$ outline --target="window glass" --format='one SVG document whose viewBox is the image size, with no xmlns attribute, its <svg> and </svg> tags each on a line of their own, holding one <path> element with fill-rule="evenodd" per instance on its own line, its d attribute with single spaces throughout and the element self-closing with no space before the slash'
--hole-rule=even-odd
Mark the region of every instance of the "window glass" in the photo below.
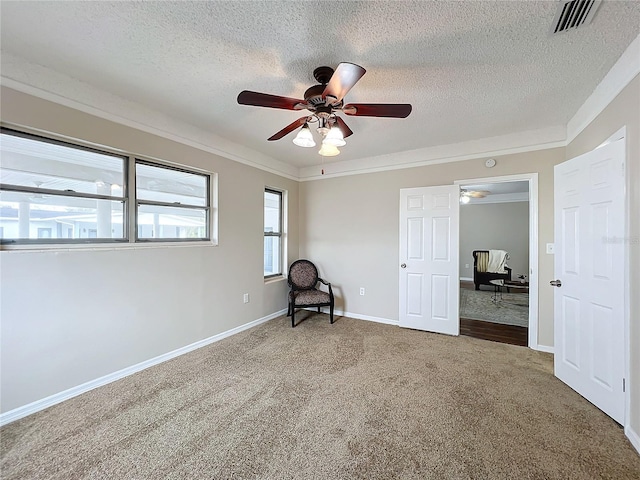
<svg viewBox="0 0 640 480">
<path fill-rule="evenodd" d="M 92 238 L 99 239 L 124 239 L 123 221 L 124 215 L 124 202 L 89 198 L 81 198 L 8 191 L 0 191 L 0 221 L 3 225 L 0 230 L 2 240 L 45 240 L 49 243 L 56 243 L 55 240 L 79 240 Z"/>
<path fill-rule="evenodd" d="M 280 224 L 281 220 L 281 202 L 282 194 L 279 192 L 265 191 L 264 198 L 264 232 L 270 232 L 281 233 L 281 228 Z"/>
<path fill-rule="evenodd" d="M 282 253 L 283 249 L 282 240 L 282 200 L 283 196 L 282 192 L 266 189 L 264 193 L 264 277 L 282 275 Z"/>
<path fill-rule="evenodd" d="M 281 260 L 280 256 L 281 248 L 281 238 L 276 236 L 264 236 L 264 276 L 281 275 Z"/>
<path fill-rule="evenodd" d="M 2 160 L 0 171 L 0 183 L 31 188 L 37 188 L 68 192 L 75 192 L 122 197 L 125 180 L 124 158 L 75 147 L 54 143 L 35 137 L 26 137 L 7 134 L 1 136 L 0 153 Z"/>
<path fill-rule="evenodd" d="M 137 162 L 136 167 L 136 187 L 137 199 L 171 204 L 176 203 L 195 206 L 206 206 L 208 202 L 208 194 L 207 190 L 208 176 L 174 169 Z"/>
<path fill-rule="evenodd" d="M 123 223 L 126 207 L 126 157 L 113 155 L 21 133 L 2 128 L 0 151 L 2 160 L 0 167 L 0 239 L 3 243 L 65 243 L 69 242 L 126 240 L 126 229 Z"/>
<path fill-rule="evenodd" d="M 183 208 L 153 205 L 146 205 L 142 204 L 138 206 L 137 226 L 139 239 L 201 239 L 207 237 L 207 212 L 201 209 Z"/>
<path fill-rule="evenodd" d="M 210 179 L 209 175 L 169 167 L 136 160 L 137 230 L 137 239 L 145 241 L 162 240 L 209 240 L 209 196 L 208 191 Z"/>
</svg>

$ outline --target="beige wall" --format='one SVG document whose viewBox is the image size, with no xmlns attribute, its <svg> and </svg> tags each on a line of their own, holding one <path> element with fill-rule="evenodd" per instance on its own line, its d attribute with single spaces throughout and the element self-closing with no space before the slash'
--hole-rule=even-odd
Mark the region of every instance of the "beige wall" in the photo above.
<svg viewBox="0 0 640 480">
<path fill-rule="evenodd" d="M 477 250 L 500 249 L 509 252 L 508 266 L 512 269 L 512 277 L 514 281 L 520 273 L 528 276 L 529 266 L 529 202 L 511 202 L 509 203 L 468 204 L 460 204 L 460 278 L 473 278 L 473 262 L 472 251 Z"/>
<path fill-rule="evenodd" d="M 3 87 L 1 94 L 2 121 L 50 132 L 141 155 L 217 172 L 219 188 L 219 246 L 184 246 L 40 251 L 0 251 L 1 310 L 1 400 L 3 412 L 13 409 L 263 317 L 286 308 L 286 280 L 265 284 L 263 278 L 263 192 L 265 185 L 287 190 L 289 197 L 288 223 L 289 263 L 298 257 L 298 183 L 215 155 L 11 90 Z M 250 293 L 251 303 L 243 304 L 244 292 Z"/>
<path fill-rule="evenodd" d="M 545 244 L 553 241 L 553 166 L 565 159 L 564 147 L 497 157 L 497 165 L 489 170 L 484 165 L 485 158 L 452 163 L 352 176 L 347 176 L 300 183 L 300 237 L 301 255 L 318 263 L 320 269 L 332 283 L 339 296 L 337 308 L 347 312 L 397 321 L 399 306 L 398 294 L 399 236 L 399 192 L 401 188 L 450 184 L 459 180 L 538 172 L 539 192 L 539 327 L 538 344 L 553 346 L 553 292 L 548 282 L 553 276 L 553 258 L 545 253 Z M 366 287 L 366 296 L 359 296 L 359 287 Z"/>
<path fill-rule="evenodd" d="M 640 223 L 640 75 L 635 78 L 580 135 L 567 146 L 567 158 L 572 158 L 593 149 L 606 140 L 621 128 L 626 126 L 627 164 L 627 196 L 629 208 L 628 238 L 630 294 L 630 378 L 631 400 L 630 423 L 636 434 L 640 434 L 640 294 Z"/>
</svg>

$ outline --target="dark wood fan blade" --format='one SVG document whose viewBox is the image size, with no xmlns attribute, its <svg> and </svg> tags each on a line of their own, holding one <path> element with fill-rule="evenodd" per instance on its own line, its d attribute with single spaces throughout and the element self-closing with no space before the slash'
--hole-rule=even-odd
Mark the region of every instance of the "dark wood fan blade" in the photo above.
<svg viewBox="0 0 640 480">
<path fill-rule="evenodd" d="M 267 141 L 273 141 L 278 140 L 282 138 L 299 127 L 302 127 L 309 117 L 305 116 L 298 119 L 270 137 Z"/>
<path fill-rule="evenodd" d="M 297 110 L 306 108 L 306 101 L 287 97 L 273 95 L 245 90 L 238 95 L 237 100 L 239 104 L 265 107 L 281 109 Z"/>
<path fill-rule="evenodd" d="M 343 106 L 343 111 L 345 114 L 355 116 L 389 117 L 396 118 L 405 118 L 412 112 L 412 106 L 409 104 L 376 104 L 354 103 Z"/>
<path fill-rule="evenodd" d="M 353 132 L 346 124 L 341 118 L 336 116 L 336 121 L 338 126 L 342 132 L 344 138 L 346 138 L 351 135 L 353 134 Z"/>
<path fill-rule="evenodd" d="M 367 71 L 362 67 L 351 63 L 344 62 L 339 64 L 337 68 L 334 72 L 322 95 L 324 97 L 330 96 L 336 98 L 336 100 L 330 103 L 339 103 L 347 93 L 359 80 Z"/>
</svg>

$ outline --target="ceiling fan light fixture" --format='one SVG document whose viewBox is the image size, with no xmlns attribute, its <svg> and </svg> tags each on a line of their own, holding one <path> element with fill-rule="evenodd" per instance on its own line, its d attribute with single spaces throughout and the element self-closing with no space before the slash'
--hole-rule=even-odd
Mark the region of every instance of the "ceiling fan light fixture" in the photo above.
<svg viewBox="0 0 640 480">
<path fill-rule="evenodd" d="M 462 193 L 460 196 L 460 203 L 464 204 L 468 204 L 470 202 L 470 198 L 469 196 Z"/>
<path fill-rule="evenodd" d="M 307 148 L 316 146 L 316 144 L 307 123 L 305 123 L 296 136 L 293 140 L 293 143 L 298 146 Z"/>
<path fill-rule="evenodd" d="M 334 124 L 329 131 L 326 136 L 323 142 L 334 146 L 339 147 L 346 145 L 341 129 L 336 125 Z"/>
<path fill-rule="evenodd" d="M 323 141 L 322 145 L 318 153 L 322 156 L 329 157 L 339 155 L 340 151 L 338 149 L 335 145 L 332 145 Z"/>
</svg>

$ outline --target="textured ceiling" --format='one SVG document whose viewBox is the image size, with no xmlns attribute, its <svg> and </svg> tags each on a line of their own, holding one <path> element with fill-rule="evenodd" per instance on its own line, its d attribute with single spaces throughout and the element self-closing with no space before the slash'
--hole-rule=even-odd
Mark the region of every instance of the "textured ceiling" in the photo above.
<svg viewBox="0 0 640 480">
<path fill-rule="evenodd" d="M 291 144 L 292 134 L 277 142 L 266 142 L 267 138 L 300 116 L 300 112 L 237 105 L 236 96 L 243 89 L 299 98 L 314 82 L 311 71 L 322 64 L 334 67 L 343 60 L 364 66 L 368 72 L 348 94 L 345 102 L 412 103 L 414 111 L 406 120 L 343 116 L 354 133 L 336 160 L 343 161 L 565 125 L 640 31 L 640 1 L 603 1 L 591 26 L 551 37 L 550 28 L 558 4 L 554 1 L 422 1 L 418 2 L 266 1 L 156 2 L 0 2 L 2 54 L 45 67 L 262 153 L 267 156 L 300 167 L 321 163 L 315 149 L 302 149 Z M 3 62 L 1 75 L 12 79 L 13 63 Z"/>
</svg>

